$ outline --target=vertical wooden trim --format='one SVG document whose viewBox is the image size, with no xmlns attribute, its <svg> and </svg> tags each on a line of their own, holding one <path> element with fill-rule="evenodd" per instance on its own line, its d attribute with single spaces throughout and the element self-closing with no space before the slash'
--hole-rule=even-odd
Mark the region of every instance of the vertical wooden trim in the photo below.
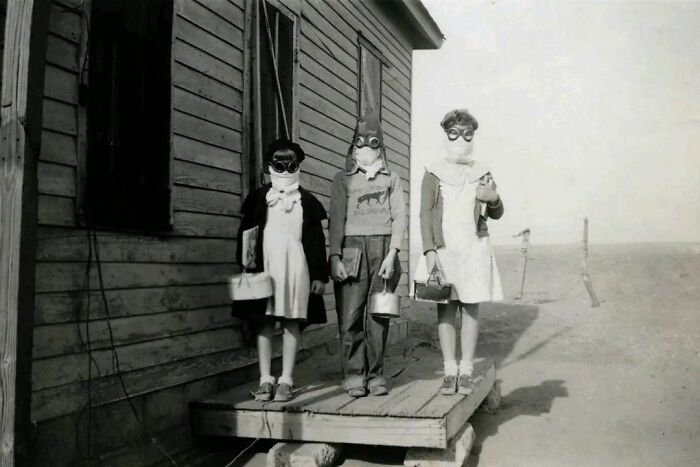
<svg viewBox="0 0 700 467">
<path fill-rule="evenodd" d="M 298 91 L 300 83 L 300 61 L 299 57 L 300 53 L 300 28 L 301 18 L 300 14 L 296 14 L 293 18 L 294 22 L 293 61 L 293 75 L 292 98 L 292 116 L 293 140 L 298 142 L 300 138 L 300 118 L 299 113 L 300 100 Z"/>
<path fill-rule="evenodd" d="M 175 71 L 175 60 L 173 51 L 177 37 L 176 30 L 178 13 L 180 12 L 180 0 L 173 0 L 172 5 L 171 19 L 170 64 L 170 78 L 169 83 L 170 87 L 169 118 L 169 137 L 168 188 L 168 226 L 171 230 L 175 225 L 174 217 L 174 194 L 175 168 L 174 133 L 175 95 L 174 77 Z"/>
<path fill-rule="evenodd" d="M 254 27 L 253 31 L 254 41 L 254 62 L 253 83 L 254 91 L 253 104 L 254 108 L 253 112 L 254 122 L 254 154 L 252 158 L 253 164 L 252 176 L 253 178 L 252 189 L 256 188 L 262 184 L 259 175 L 261 173 L 262 161 L 262 137 L 261 98 L 260 67 L 261 54 L 260 33 L 260 1 L 254 0 L 255 10 L 253 17 L 253 21 Z"/>
<path fill-rule="evenodd" d="M 76 144 L 77 149 L 76 172 L 76 196 L 75 200 L 76 212 L 76 223 L 80 226 L 86 225 L 87 217 L 85 202 L 88 145 L 87 126 L 87 91 L 89 84 L 88 60 L 89 56 L 89 28 L 92 0 L 85 0 L 82 5 L 79 63 L 79 101 L 77 109 L 77 126 L 78 130 Z"/>
<path fill-rule="evenodd" d="M 0 385 L 2 392 L 0 406 L 0 466 L 28 465 L 32 462 L 31 429 L 31 356 L 33 328 L 37 211 L 37 161 L 40 149 L 44 80 L 44 70 L 49 11 L 49 1 L 24 0 L 7 2 L 0 119 L 0 222 L 0 323 Z"/>
<path fill-rule="evenodd" d="M 241 188 L 242 198 L 245 199 L 251 190 L 253 177 L 252 158 L 254 148 L 252 118 L 252 101 L 253 91 L 252 72 L 254 63 L 253 56 L 254 51 L 253 48 L 253 0 L 245 0 L 244 22 L 243 81 L 242 140 L 241 171 Z"/>
</svg>

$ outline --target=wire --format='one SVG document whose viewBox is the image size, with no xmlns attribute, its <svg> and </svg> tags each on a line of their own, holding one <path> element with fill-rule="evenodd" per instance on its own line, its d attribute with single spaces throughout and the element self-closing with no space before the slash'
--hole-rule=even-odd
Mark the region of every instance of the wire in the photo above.
<svg viewBox="0 0 700 467">
<path fill-rule="evenodd" d="M 256 444 L 263 437 L 258 436 L 250 443 L 229 462 L 224 467 L 232 467 L 239 458 L 240 458 Z M 260 428 L 267 428 L 268 434 L 268 438 L 272 438 L 271 427 L 267 414 L 266 405 L 271 403 L 272 401 L 268 402 L 263 402 L 262 404 L 263 408 L 262 413 L 263 413 L 264 427 Z"/>
</svg>

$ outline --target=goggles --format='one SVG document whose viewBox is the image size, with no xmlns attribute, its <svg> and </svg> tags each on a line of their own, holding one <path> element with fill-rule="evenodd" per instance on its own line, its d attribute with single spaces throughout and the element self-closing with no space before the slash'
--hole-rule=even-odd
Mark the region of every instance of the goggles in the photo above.
<svg viewBox="0 0 700 467">
<path fill-rule="evenodd" d="M 353 142 L 353 144 L 356 148 L 360 149 L 368 145 L 371 149 L 378 149 L 381 143 L 378 137 L 373 136 L 367 137 L 361 136 L 357 136 Z"/>
<path fill-rule="evenodd" d="M 465 141 L 470 142 L 473 138 L 474 134 L 474 130 L 470 128 L 466 128 L 461 130 L 456 128 L 451 128 L 446 131 L 447 136 L 450 141 L 456 141 L 461 135 Z"/>
<path fill-rule="evenodd" d="M 272 170 L 277 173 L 284 173 L 282 172 L 294 173 L 298 171 L 300 166 L 298 162 L 294 160 L 289 160 L 285 161 L 281 160 L 272 160 L 269 165 Z"/>
</svg>

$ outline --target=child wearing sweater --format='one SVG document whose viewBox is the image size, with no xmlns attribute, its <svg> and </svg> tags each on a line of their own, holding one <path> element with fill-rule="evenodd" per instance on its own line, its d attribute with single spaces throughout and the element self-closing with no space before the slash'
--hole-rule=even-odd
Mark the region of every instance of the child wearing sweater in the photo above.
<svg viewBox="0 0 700 467">
<path fill-rule="evenodd" d="M 398 174 L 391 171 L 387 163 L 380 124 L 375 120 L 369 119 L 358 122 L 346 162 L 346 169 L 338 173 L 333 179 L 329 221 L 330 265 L 334 286 L 342 347 L 343 387 L 351 397 L 361 397 L 370 394 L 377 396 L 388 394 L 387 382 L 383 372 L 384 354 L 389 326 L 389 318 L 372 315 L 367 305 L 371 294 L 386 290 L 392 292 L 397 288 L 401 272 L 398 254 L 407 224 L 406 201 Z M 360 250 L 360 265 L 357 277 L 349 277 L 343 263 L 343 254 Z"/>
</svg>

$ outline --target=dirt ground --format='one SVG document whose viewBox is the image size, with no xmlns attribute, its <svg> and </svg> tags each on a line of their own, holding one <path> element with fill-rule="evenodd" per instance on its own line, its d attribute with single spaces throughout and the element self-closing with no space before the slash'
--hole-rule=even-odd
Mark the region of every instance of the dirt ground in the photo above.
<svg viewBox="0 0 700 467">
<path fill-rule="evenodd" d="M 471 418 L 477 436 L 467 466 L 700 466 L 700 274 L 700 244 L 592 246 L 589 264 L 594 287 L 603 302 L 599 308 L 591 308 L 580 277 L 580 253 L 575 246 L 531 247 L 524 298 L 520 303 L 512 299 L 519 282 L 517 277 L 518 249 L 496 250 L 507 298 L 506 302 L 482 305 L 480 337 L 477 354 L 495 359 L 503 396 L 501 409 L 496 415 L 477 414 Z M 343 466 L 400 465 L 404 451 L 397 449 L 351 449 Z M 413 309 L 413 339 L 437 347 L 434 309 L 419 305 Z M 265 455 L 261 453 L 252 456 L 248 465 L 258 465 Z"/>
</svg>

